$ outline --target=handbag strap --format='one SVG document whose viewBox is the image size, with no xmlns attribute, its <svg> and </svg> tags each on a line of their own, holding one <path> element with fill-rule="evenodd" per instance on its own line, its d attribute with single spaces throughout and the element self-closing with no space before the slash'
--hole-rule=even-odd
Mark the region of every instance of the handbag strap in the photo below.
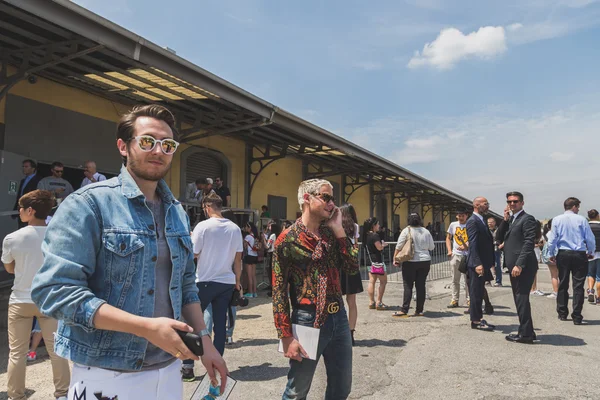
<svg viewBox="0 0 600 400">
<path fill-rule="evenodd" d="M 369 259 L 370 263 L 373 264 L 372 257 L 371 259 L 370 253 L 368 247 L 368 242 L 365 246 Z M 368 240 L 368 235 L 370 234 L 367 234 L 367 238 Z"/>
</svg>

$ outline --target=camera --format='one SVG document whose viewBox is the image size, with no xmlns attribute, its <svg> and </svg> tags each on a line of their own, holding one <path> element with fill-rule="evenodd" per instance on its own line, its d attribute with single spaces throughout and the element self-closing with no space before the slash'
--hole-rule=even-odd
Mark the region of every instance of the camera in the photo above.
<svg viewBox="0 0 600 400">
<path fill-rule="evenodd" d="M 241 295 L 240 291 L 236 289 L 234 289 L 230 303 L 230 306 L 239 306 L 244 307 L 248 305 L 249 304 L 249 300 Z"/>
</svg>

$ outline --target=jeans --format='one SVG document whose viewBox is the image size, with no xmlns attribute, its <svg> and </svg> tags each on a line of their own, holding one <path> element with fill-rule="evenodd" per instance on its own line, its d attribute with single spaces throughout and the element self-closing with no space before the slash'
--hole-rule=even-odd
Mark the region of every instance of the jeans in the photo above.
<svg viewBox="0 0 600 400">
<path fill-rule="evenodd" d="M 316 360 L 303 359 L 302 361 L 290 360 L 290 369 L 288 373 L 288 382 L 282 400 L 289 400 L 295 399 L 300 400 L 306 399 L 313 379 L 314 373 L 321 355 L 324 359 L 327 376 L 327 387 L 324 400 L 346 400 L 351 392 L 352 378 L 352 346 L 350 330 L 346 310 L 342 307 L 336 314 L 330 314 L 321 328 Z M 292 315 L 292 322 L 312 327 L 316 315 L 312 312 L 296 309 Z"/>
<path fill-rule="evenodd" d="M 502 270 L 501 259 L 502 251 L 498 250 L 499 251 L 495 251 L 495 265 L 496 283 L 501 284 L 502 284 Z"/>
<path fill-rule="evenodd" d="M 212 335 L 213 325 L 212 305 L 209 305 L 204 312 L 204 321 L 207 329 Z M 233 335 L 237 313 L 237 307 L 234 306 L 229 309 L 232 311 L 233 321 L 233 326 L 230 325 L 230 319 L 228 314 L 226 324 L 227 328 L 226 333 L 226 337 L 232 337 Z"/>
<path fill-rule="evenodd" d="M 203 312 L 207 309 L 209 305 L 212 305 L 212 317 L 214 332 L 213 339 L 213 343 L 217 351 L 223 356 L 226 338 L 226 324 L 227 310 L 229 306 L 235 285 L 231 284 L 225 284 L 214 282 L 199 282 L 197 284 L 199 291 L 199 296 Z M 193 366 L 194 360 L 184 360 L 183 364 L 187 366 Z"/>
<path fill-rule="evenodd" d="M 401 309 L 404 313 L 408 313 L 412 296 L 412 290 L 414 284 L 415 285 L 417 296 L 415 313 L 422 313 L 426 295 L 426 280 L 430 271 L 431 261 L 421 261 L 415 262 L 411 261 L 402 263 L 402 274 L 404 290 L 403 297 L 403 304 Z"/>
<path fill-rule="evenodd" d="M 584 285 L 588 269 L 588 261 L 585 251 L 577 251 L 559 250 L 556 260 L 559 274 L 559 287 L 557 297 L 557 312 L 560 317 L 568 317 L 568 307 L 570 279 L 572 273 L 573 287 L 573 310 L 571 314 L 573 321 L 581 321 L 583 318 L 581 314 L 584 302 Z"/>
</svg>

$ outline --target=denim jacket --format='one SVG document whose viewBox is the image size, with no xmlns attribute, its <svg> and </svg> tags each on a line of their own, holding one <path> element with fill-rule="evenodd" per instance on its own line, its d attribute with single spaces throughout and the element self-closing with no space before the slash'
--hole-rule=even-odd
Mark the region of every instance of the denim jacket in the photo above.
<svg viewBox="0 0 600 400">
<path fill-rule="evenodd" d="M 93 324 L 94 315 L 100 306 L 106 303 L 132 314 L 145 317 L 153 317 L 154 307 L 155 263 L 158 249 L 154 218 L 145 201 L 145 197 L 124 166 L 118 177 L 86 186 L 67 197 L 50 222 L 43 245 L 44 263 L 32 283 L 32 299 L 44 314 L 60 320 L 54 342 L 57 355 L 83 365 L 120 370 L 141 370 L 148 342 L 143 338 L 127 333 L 96 329 Z M 195 271 L 188 216 L 170 191 L 165 182 L 161 180 L 158 185 L 158 192 L 165 206 L 165 232 L 172 260 L 172 272 L 169 291 L 175 319 L 182 320 L 182 306 L 199 301 L 198 290 L 195 284 Z"/>
</svg>

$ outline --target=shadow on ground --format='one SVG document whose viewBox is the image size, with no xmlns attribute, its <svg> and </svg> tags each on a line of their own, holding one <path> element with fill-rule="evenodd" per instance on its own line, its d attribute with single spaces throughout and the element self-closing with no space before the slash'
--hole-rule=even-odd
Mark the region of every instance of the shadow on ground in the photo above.
<svg viewBox="0 0 600 400">
<path fill-rule="evenodd" d="M 261 318 L 261 315 L 251 314 L 237 314 L 236 319 L 243 320 L 248 320 Z"/>
<path fill-rule="evenodd" d="M 230 375 L 233 379 L 241 381 L 267 381 L 277 379 L 286 375 L 289 369 L 288 367 L 275 367 L 270 363 L 265 363 L 255 366 L 240 366 L 238 370 L 231 372 Z"/>
<path fill-rule="evenodd" d="M 376 347 L 380 346 L 389 347 L 402 347 L 406 345 L 407 341 L 400 339 L 394 339 L 386 341 L 381 340 L 377 339 L 368 339 L 366 340 L 356 340 L 356 344 L 355 347 Z"/>
<path fill-rule="evenodd" d="M 278 344 L 280 340 L 276 339 L 254 339 L 248 340 L 240 339 L 230 346 L 227 347 L 230 348 L 234 348 L 245 347 L 256 346 L 271 345 Z"/>
<path fill-rule="evenodd" d="M 1 393 L 0 391 L 0 400 L 10 400 L 6 391 L 2 391 Z M 25 393 L 26 398 L 28 398 L 34 394 L 35 392 L 36 391 L 31 389 L 27 389 L 26 388 Z"/>
<path fill-rule="evenodd" d="M 537 335 L 537 339 L 539 340 L 539 344 L 543 345 L 560 346 L 583 346 L 587 344 L 583 339 L 565 335 L 557 334 L 550 334 L 546 335 Z"/>
</svg>

